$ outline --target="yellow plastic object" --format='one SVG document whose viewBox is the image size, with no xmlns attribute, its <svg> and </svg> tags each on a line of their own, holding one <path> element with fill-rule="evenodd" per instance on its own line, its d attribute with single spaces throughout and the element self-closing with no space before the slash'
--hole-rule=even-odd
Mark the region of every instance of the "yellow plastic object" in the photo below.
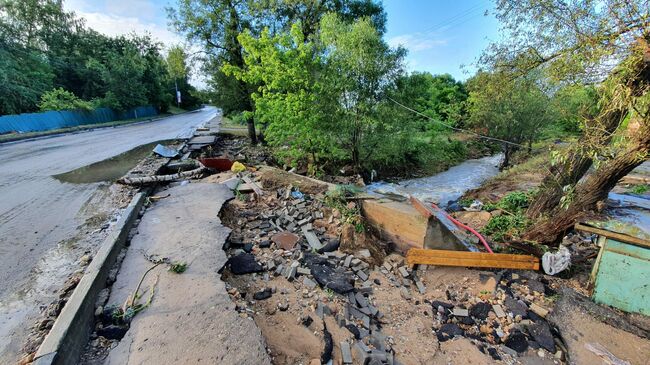
<svg viewBox="0 0 650 365">
<path fill-rule="evenodd" d="M 246 170 L 246 166 L 241 163 L 237 161 L 233 163 L 233 164 L 231 167 L 231 171 L 237 173 L 242 172 Z"/>
</svg>

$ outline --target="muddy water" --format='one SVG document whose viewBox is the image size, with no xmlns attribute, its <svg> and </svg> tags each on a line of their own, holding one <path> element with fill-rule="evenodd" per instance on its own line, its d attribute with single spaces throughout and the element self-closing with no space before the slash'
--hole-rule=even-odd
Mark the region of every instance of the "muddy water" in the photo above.
<svg viewBox="0 0 650 365">
<path fill-rule="evenodd" d="M 445 171 L 432 176 L 407 180 L 396 183 L 377 182 L 368 186 L 368 191 L 383 194 L 396 194 L 404 196 L 412 195 L 420 200 L 434 202 L 442 207 L 446 206 L 449 202 L 457 199 L 463 195 L 466 191 L 479 187 L 483 182 L 499 173 L 498 166 L 504 156 L 501 153 L 496 155 L 477 159 L 468 160 Z"/>
<path fill-rule="evenodd" d="M 621 194 L 615 193 L 610 193 L 608 197 L 609 199 L 607 213 L 617 221 L 627 223 L 627 227 L 628 233 L 638 237 L 643 237 L 650 240 L 650 192 L 640 196 L 636 195 Z"/>
<path fill-rule="evenodd" d="M 65 173 L 54 175 L 53 177 L 62 182 L 78 184 L 85 184 L 99 182 L 112 182 L 123 176 L 143 159 L 152 153 L 153 148 L 158 144 L 167 144 L 173 141 L 158 141 L 137 147 L 133 149 L 118 155 L 99 162 L 88 165 Z"/>
</svg>

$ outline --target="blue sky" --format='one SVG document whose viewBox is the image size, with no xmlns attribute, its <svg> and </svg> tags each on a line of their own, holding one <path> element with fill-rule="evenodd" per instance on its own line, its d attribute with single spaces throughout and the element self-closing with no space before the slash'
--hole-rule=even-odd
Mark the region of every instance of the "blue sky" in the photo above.
<svg viewBox="0 0 650 365">
<path fill-rule="evenodd" d="M 403 45 L 409 52 L 406 61 L 408 71 L 428 71 L 432 73 L 449 73 L 457 79 L 467 79 L 475 69 L 472 65 L 489 42 L 497 37 L 498 23 L 491 14 L 493 3 L 489 0 L 384 0 L 384 7 L 388 16 L 386 39 L 391 46 Z M 183 39 L 168 29 L 165 7 L 174 1 L 166 0 L 65 0 L 64 5 L 67 10 L 73 10 L 80 16 L 85 17 L 88 26 L 100 32 L 110 35 L 124 34 L 134 31 L 140 33 L 147 31 L 166 45 L 182 43 Z M 199 75 L 195 75 L 196 83 L 201 84 Z M 484 16 L 486 9 L 490 15 Z M 460 65 L 466 66 L 464 71 Z"/>
<path fill-rule="evenodd" d="M 438 0 L 385 0 L 384 5 L 388 18 L 386 41 L 393 46 L 400 44 L 408 49 L 407 68 L 411 71 L 428 71 L 432 73 L 449 73 L 457 79 L 465 79 L 472 75 L 467 73 L 475 71 L 473 65 L 483 49 L 492 41 L 497 39 L 499 23 L 492 15 L 493 3 L 488 0 L 456 0 L 452 1 Z M 460 67 L 465 64 L 465 71 Z M 488 16 L 483 15 L 488 10 Z"/>
</svg>

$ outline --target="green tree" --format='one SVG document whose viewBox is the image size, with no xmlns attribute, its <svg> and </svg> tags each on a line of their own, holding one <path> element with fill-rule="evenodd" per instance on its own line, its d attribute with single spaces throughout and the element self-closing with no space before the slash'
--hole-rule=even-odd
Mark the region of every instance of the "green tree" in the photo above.
<svg viewBox="0 0 650 365">
<path fill-rule="evenodd" d="M 467 101 L 467 106 L 469 114 L 469 125 L 486 135 L 506 141 L 503 145 L 504 157 L 500 169 L 510 166 L 512 153 L 519 149 L 519 145 L 528 144 L 529 148 L 539 135 L 542 128 L 553 120 L 554 116 L 549 97 L 540 89 L 535 79 L 530 77 L 513 78 L 508 75 L 494 73 L 480 72 L 468 81 L 469 97 Z"/>
<path fill-rule="evenodd" d="M 52 87 L 54 75 L 46 60 L 37 52 L 27 49 L 20 45 L 0 39 L 0 75 L 0 115 L 7 114 L 16 114 L 24 112 L 35 111 L 41 95 Z"/>
<path fill-rule="evenodd" d="M 557 242 L 564 232 L 588 210 L 595 208 L 597 202 L 606 198 L 609 191 L 619 179 L 648 158 L 650 143 L 650 124 L 648 120 L 648 77 L 650 66 L 647 56 L 650 52 L 650 3 L 646 0 L 609 0 L 601 2 L 586 0 L 568 2 L 561 0 L 528 0 L 520 1 L 498 0 L 496 15 L 503 25 L 508 35 L 490 46 L 481 58 L 482 64 L 492 69 L 503 70 L 525 76 L 532 70 L 543 72 L 547 78 L 562 85 L 574 82 L 597 83 L 599 104 L 597 116 L 584 120 L 584 136 L 565 154 L 557 158 L 540 189 L 540 193 L 530 206 L 527 213 L 532 218 L 548 216 L 554 219 L 543 220 L 527 233 L 525 238 L 545 243 Z M 594 173 L 582 179 L 595 162 L 598 168 Z M 635 129 L 626 132 L 625 127 Z"/>
<path fill-rule="evenodd" d="M 244 48 L 245 68 L 226 64 L 223 71 L 247 83 L 261 85 L 253 95 L 256 119 L 267 126 L 265 134 L 269 143 L 277 147 L 281 157 L 288 158 L 294 164 L 306 162 L 314 173 L 316 164 L 320 167 L 349 163 L 359 172 L 379 167 L 383 164 L 395 166 L 410 154 L 404 152 L 412 147 L 410 129 L 414 123 L 399 120 L 394 105 L 384 97 L 393 90 L 398 79 L 402 74 L 403 49 L 393 50 L 383 40 L 368 18 L 349 24 L 332 13 L 322 18 L 318 39 L 306 39 L 300 24 L 295 24 L 290 33 L 273 34 L 265 29 L 259 38 L 248 32 L 242 34 L 239 39 Z"/>
<path fill-rule="evenodd" d="M 437 118 L 443 121 L 458 125 L 465 116 L 464 106 L 468 96 L 465 86 L 462 82 L 455 80 L 450 74 L 433 75 L 431 88 L 432 110 Z"/>
<path fill-rule="evenodd" d="M 328 15 L 321 20 L 321 38 L 327 53 L 322 81 L 330 86 L 339 98 L 339 113 L 332 118 L 333 131 L 338 131 L 341 145 L 345 147 L 354 166 L 358 171 L 365 161 L 371 161 L 379 145 L 391 143 L 381 137 L 400 134 L 399 125 L 390 113 L 395 108 L 386 106 L 389 102 L 384 98 L 389 90 L 394 89 L 397 80 L 403 73 L 403 65 L 404 49 L 391 49 L 383 40 L 380 33 L 375 29 L 372 22 L 366 18 L 350 24 L 343 21 L 335 15 Z"/>
<path fill-rule="evenodd" d="M 233 114 L 247 111 L 249 137 L 256 143 L 254 108 L 251 96 L 259 85 L 246 83 L 242 78 L 237 79 L 232 75 L 224 74 L 222 66 L 227 64 L 240 68 L 245 66 L 242 47 L 237 38 L 239 34 L 247 30 L 255 36 L 259 36 L 264 28 L 268 28 L 272 36 L 277 32 L 288 32 L 294 23 L 299 23 L 305 40 L 315 35 L 321 18 L 328 12 L 335 12 L 348 22 L 366 16 L 371 17 L 376 25 L 383 30 L 386 19 L 381 4 L 370 0 L 266 0 L 260 1 L 234 0 L 178 0 L 175 7 L 167 8 L 172 25 L 189 40 L 203 45 L 206 55 L 204 70 L 210 77 L 208 83 L 215 92 L 215 103 L 223 109 L 225 114 Z"/>
</svg>

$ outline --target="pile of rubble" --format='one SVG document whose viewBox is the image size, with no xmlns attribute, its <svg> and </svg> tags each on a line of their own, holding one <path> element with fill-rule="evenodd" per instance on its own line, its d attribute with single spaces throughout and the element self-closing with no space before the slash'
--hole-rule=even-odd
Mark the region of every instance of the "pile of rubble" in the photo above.
<svg viewBox="0 0 650 365">
<path fill-rule="evenodd" d="M 245 197 L 231 202 L 230 217 L 223 217 L 234 230 L 225 248 L 230 257 L 224 268 L 224 277 L 231 286 L 229 291 L 241 315 L 256 319 L 263 315 L 275 315 L 276 311 L 292 313 L 300 324 L 314 331 L 321 331 L 313 323 L 322 321 L 322 351 L 320 359 L 312 359 L 313 363 L 326 363 L 332 359 L 344 364 L 399 364 L 395 349 L 396 339 L 383 330 L 406 318 L 399 317 L 401 308 L 430 308 L 423 311 L 432 321 L 431 343 L 441 343 L 458 336 L 471 339 L 480 350 L 495 359 L 514 358 L 532 348 L 540 356 L 559 363 L 564 356 L 551 327 L 544 318 L 548 312 L 546 295 L 554 291 L 531 275 L 525 276 L 508 271 L 490 274 L 496 277 L 494 290 L 483 292 L 478 296 L 469 294 L 460 287 L 447 286 L 444 298 L 438 298 L 426 289 L 425 278 L 430 272 L 423 267 L 416 271 L 406 266 L 402 257 L 393 253 L 382 263 L 376 261 L 368 249 L 353 250 L 340 243 L 341 225 L 340 213 L 323 204 L 324 195 L 317 194 L 313 196 L 294 190 L 289 187 L 266 193 L 256 201 Z M 379 303 L 378 292 L 398 292 L 402 303 Z M 326 317 L 332 318 L 338 329 L 325 326 Z M 340 341 L 332 342 L 332 336 L 335 332 L 343 335 L 333 336 Z M 265 304 L 270 298 L 273 305 Z"/>
</svg>

